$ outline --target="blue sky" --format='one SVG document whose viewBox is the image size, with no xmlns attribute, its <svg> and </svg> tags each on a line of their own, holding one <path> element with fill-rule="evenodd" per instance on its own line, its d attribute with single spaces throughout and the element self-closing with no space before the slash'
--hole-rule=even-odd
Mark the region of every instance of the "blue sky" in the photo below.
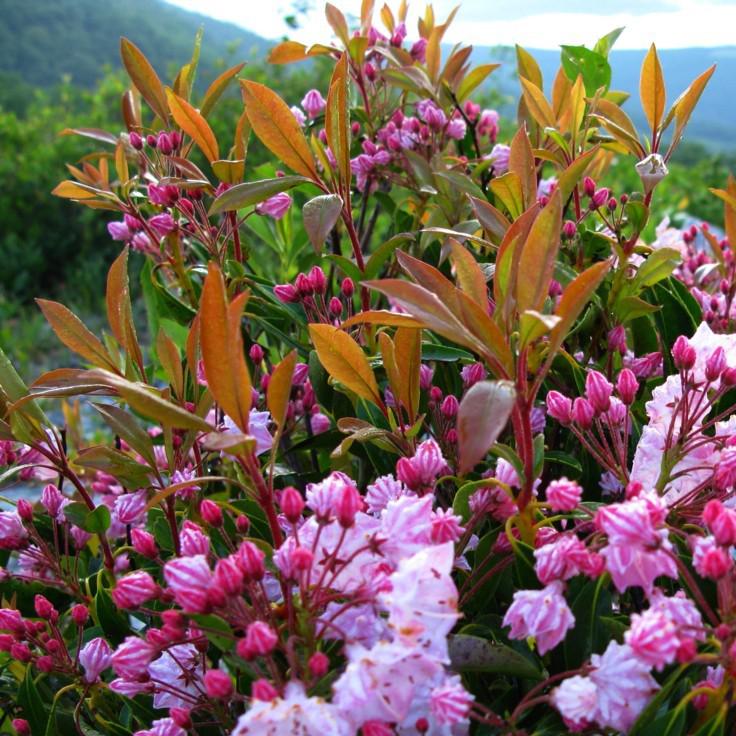
<svg viewBox="0 0 736 736">
<path fill-rule="evenodd" d="M 736 0 L 556 0 L 463 0 L 457 17 L 446 37 L 446 41 L 470 43 L 477 46 L 517 43 L 532 48 L 556 48 L 561 44 L 593 43 L 597 38 L 616 27 L 625 26 L 626 30 L 617 43 L 617 48 L 645 49 L 653 41 L 661 48 L 736 45 Z M 309 42 L 325 41 L 329 30 L 324 20 L 324 2 L 312 0 L 313 9 L 303 20 L 302 27 L 296 32 L 290 31 L 282 20 L 293 5 L 287 0 L 168 0 L 173 4 L 219 19 L 232 22 L 267 38 L 278 38 L 287 33 L 293 38 Z M 432 4 L 438 17 L 443 19 L 459 1 L 455 0 L 434 0 Z M 359 14 L 361 0 L 333 0 L 344 12 Z M 424 7 L 424 2 L 413 1 L 408 4 L 415 13 Z M 410 26 L 410 38 L 416 37 L 414 22 Z M 377 0 L 376 8 L 383 6 L 383 0 Z M 390 5 L 396 7 L 399 0 L 391 0 Z"/>
</svg>

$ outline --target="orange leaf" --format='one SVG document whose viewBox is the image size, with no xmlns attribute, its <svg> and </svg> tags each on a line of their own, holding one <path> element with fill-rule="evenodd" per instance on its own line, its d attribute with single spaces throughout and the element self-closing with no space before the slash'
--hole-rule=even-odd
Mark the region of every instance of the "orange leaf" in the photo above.
<svg viewBox="0 0 736 736">
<path fill-rule="evenodd" d="M 138 366 L 143 366 L 143 360 L 133 320 L 129 288 L 127 265 L 128 249 L 125 248 L 111 266 L 108 272 L 107 281 L 106 298 L 108 321 L 113 334 L 120 345 Z"/>
<path fill-rule="evenodd" d="M 368 310 L 363 312 L 358 313 L 341 323 L 341 327 L 345 328 L 358 324 L 373 324 L 389 326 L 420 328 L 425 326 L 423 322 L 412 316 L 387 310 Z"/>
<path fill-rule="evenodd" d="M 315 181 L 320 181 L 312 154 L 303 132 L 290 109 L 277 94 L 264 85 L 250 81 L 241 81 L 248 118 L 255 133 L 267 148 L 287 166 L 296 172 L 310 178 Z"/>
<path fill-rule="evenodd" d="M 123 63 L 133 83 L 152 110 L 165 124 L 168 119 L 168 109 L 164 87 L 152 66 L 138 47 L 126 38 L 121 38 L 121 55 Z"/>
<path fill-rule="evenodd" d="M 238 312 L 237 324 L 233 325 L 231 320 L 233 316 L 228 307 L 224 281 L 221 271 L 216 264 L 210 263 L 202 291 L 200 311 L 200 341 L 206 377 L 210 391 L 223 410 L 243 432 L 247 433 L 251 396 L 251 383 L 244 360 Z M 232 303 L 242 310 L 242 301 Z"/>
<path fill-rule="evenodd" d="M 509 157 L 509 172 L 518 175 L 523 197 L 524 210 L 536 201 L 537 181 L 535 160 L 530 141 L 525 126 L 522 126 L 512 140 Z"/>
<path fill-rule="evenodd" d="M 338 8 L 327 2 L 325 9 L 326 18 L 336 35 L 342 42 L 347 49 L 350 40 L 348 25 L 344 15 Z"/>
<path fill-rule="evenodd" d="M 183 396 L 184 384 L 183 369 L 178 347 L 164 331 L 160 328 L 156 343 L 156 354 L 177 397 Z"/>
<path fill-rule="evenodd" d="M 654 44 L 652 44 L 643 62 L 640 79 L 640 96 L 644 112 L 652 131 L 657 131 L 664 112 L 666 92 L 662 70 Z"/>
<path fill-rule="evenodd" d="M 419 410 L 421 353 L 421 330 L 402 327 L 396 330 L 394 339 L 396 363 L 400 368 L 401 377 L 399 397 L 408 409 L 411 420 L 415 418 Z"/>
<path fill-rule="evenodd" d="M 267 405 L 272 418 L 280 428 L 285 420 L 291 391 L 293 374 L 297 359 L 296 351 L 292 350 L 272 371 L 267 390 Z"/>
<path fill-rule="evenodd" d="M 330 84 L 325 111 L 325 130 L 329 146 L 336 160 L 342 184 L 347 190 L 351 179 L 350 156 L 350 121 L 348 97 L 348 57 L 345 51 L 335 67 Z"/>
<path fill-rule="evenodd" d="M 219 148 L 214 133 L 205 119 L 193 106 L 170 90 L 167 90 L 168 103 L 174 120 L 182 129 L 196 143 L 210 163 L 219 159 Z"/>
<path fill-rule="evenodd" d="M 95 366 L 104 367 L 117 371 L 116 367 L 106 349 L 100 341 L 69 309 L 57 302 L 37 299 L 37 303 L 46 319 L 61 342 L 68 348 Z"/>
<path fill-rule="evenodd" d="M 678 144 L 686 127 L 693 110 L 697 104 L 716 67 L 713 65 L 693 81 L 689 87 L 681 94 L 673 104 L 672 109 L 668 115 L 668 121 L 673 113 L 676 120 L 675 129 L 668 154 L 668 157 Z"/>
<path fill-rule="evenodd" d="M 473 255 L 454 238 L 449 238 L 450 256 L 454 268 L 456 280 L 461 290 L 470 296 L 482 308 L 486 309 L 488 304 L 487 288 L 485 276 Z"/>
<path fill-rule="evenodd" d="M 522 87 L 522 92 L 528 108 L 532 116 L 535 120 L 542 128 L 549 127 L 555 127 L 556 123 L 556 119 L 551 107 L 545 97 L 543 92 L 533 83 L 522 77 L 520 80 Z"/>
<path fill-rule="evenodd" d="M 331 376 L 359 396 L 379 406 L 383 406 L 375 376 L 362 349 L 348 334 L 340 329 L 328 324 L 310 324 L 308 327 L 313 346 L 322 365 Z"/>
<path fill-rule="evenodd" d="M 561 195 L 558 189 L 551 197 L 549 202 L 542 210 L 532 226 L 521 251 L 519 263 L 519 276 L 516 287 L 517 307 L 519 313 L 529 310 L 536 310 L 540 311 L 548 294 L 549 284 L 553 275 L 557 252 L 559 248 L 562 207 Z"/>
<path fill-rule="evenodd" d="M 241 71 L 245 64 L 243 62 L 224 71 L 210 84 L 204 95 L 200 109 L 201 115 L 206 118 L 227 87 L 230 81 Z"/>
</svg>

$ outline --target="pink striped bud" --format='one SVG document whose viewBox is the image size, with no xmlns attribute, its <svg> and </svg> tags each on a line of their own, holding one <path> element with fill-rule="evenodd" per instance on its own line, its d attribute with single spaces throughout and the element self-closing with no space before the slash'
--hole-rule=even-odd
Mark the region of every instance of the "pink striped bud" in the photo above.
<svg viewBox="0 0 736 736">
<path fill-rule="evenodd" d="M 40 618 L 54 622 L 58 620 L 59 616 L 58 612 L 50 601 L 42 595 L 36 595 L 34 599 L 34 608 L 37 614 Z"/>
<path fill-rule="evenodd" d="M 450 394 L 451 395 L 446 396 L 441 405 L 440 409 L 443 415 L 447 418 L 452 418 L 457 415 L 459 408 L 459 404 L 458 400 L 455 396 Z"/>
<path fill-rule="evenodd" d="M 79 654 L 79 663 L 84 669 L 84 678 L 87 683 L 92 683 L 98 680 L 101 673 L 109 667 L 111 663 L 112 653 L 109 645 L 102 637 L 97 637 L 84 646 Z"/>
<path fill-rule="evenodd" d="M 696 351 L 690 344 L 688 339 L 684 336 L 679 336 L 674 343 L 672 350 L 672 355 L 675 367 L 679 370 L 689 370 L 694 366 L 696 359 Z"/>
<path fill-rule="evenodd" d="M 326 289 L 326 277 L 324 272 L 320 266 L 314 266 L 310 271 L 308 276 L 313 292 L 314 293 L 320 295 L 325 293 Z"/>
<path fill-rule="evenodd" d="M 583 186 L 584 192 L 586 196 L 591 197 L 595 194 L 596 188 L 596 184 L 594 180 L 590 177 L 585 177 L 583 182 Z"/>
<path fill-rule="evenodd" d="M 214 579 L 215 587 L 222 590 L 228 596 L 240 595 L 242 591 L 244 579 L 244 573 L 237 558 L 233 555 L 221 559 L 215 564 Z"/>
<path fill-rule="evenodd" d="M 606 204 L 609 198 L 609 190 L 606 188 L 602 188 L 595 191 L 591 198 L 591 203 L 590 205 L 592 209 L 596 209 L 601 207 Z"/>
<path fill-rule="evenodd" d="M 706 360 L 705 371 L 706 379 L 713 382 L 719 378 L 727 366 L 724 348 L 719 346 L 711 354 Z"/>
<path fill-rule="evenodd" d="M 546 399 L 546 405 L 548 414 L 559 422 L 564 426 L 569 425 L 572 419 L 572 400 L 568 397 L 564 396 L 560 392 L 552 390 L 548 392 Z"/>
<path fill-rule="evenodd" d="M 236 646 L 236 650 L 239 656 L 248 661 L 253 659 L 258 656 L 264 656 L 270 654 L 274 649 L 278 641 L 278 636 L 269 625 L 262 621 L 256 621 L 248 625 L 245 638 L 240 640 Z"/>
<path fill-rule="evenodd" d="M 132 529 L 131 536 L 132 545 L 137 553 L 149 559 L 155 559 L 158 554 L 158 547 L 152 534 L 142 529 Z"/>
<path fill-rule="evenodd" d="M 294 285 L 288 284 L 283 284 L 274 286 L 274 295 L 283 303 L 296 303 L 300 301 L 300 294 Z"/>
<path fill-rule="evenodd" d="M 119 677 L 136 680 L 146 671 L 148 665 L 157 653 L 156 649 L 147 641 L 139 637 L 129 635 L 117 648 L 111 655 L 111 664 L 114 671 Z"/>
<path fill-rule="evenodd" d="M 177 603 L 184 611 L 192 613 L 206 613 L 209 608 L 208 593 L 213 577 L 206 559 L 202 554 L 189 557 L 183 557 L 171 560 L 164 565 L 164 578 Z"/>
<path fill-rule="evenodd" d="M 574 221 L 568 220 L 564 222 L 562 229 L 562 234 L 564 238 L 568 239 L 572 239 L 576 235 L 577 231 L 577 227 Z"/>
<path fill-rule="evenodd" d="M 708 537 L 699 537 L 694 544 L 693 555 L 693 565 L 698 574 L 704 577 L 714 580 L 718 580 L 722 578 L 729 572 L 732 567 L 733 563 L 727 549 L 722 547 L 718 546 L 714 537 L 710 536 Z"/>
<path fill-rule="evenodd" d="M 593 419 L 595 415 L 595 410 L 589 401 L 582 397 L 578 397 L 573 402 L 571 415 L 572 421 L 579 425 L 581 428 L 585 429 L 589 428 L 592 424 Z"/>
<path fill-rule="evenodd" d="M 204 499 L 200 504 L 199 511 L 203 520 L 210 526 L 218 528 L 222 526 L 223 522 L 223 515 L 220 506 L 216 503 L 209 499 Z"/>
<path fill-rule="evenodd" d="M 717 544 L 726 547 L 736 544 L 736 511 L 726 507 L 719 501 L 714 499 L 707 503 L 703 511 L 703 520 L 707 525 L 716 541 Z"/>
<path fill-rule="evenodd" d="M 19 517 L 25 522 L 31 522 L 33 519 L 33 507 L 31 503 L 25 499 L 20 499 L 17 503 L 17 512 Z"/>
<path fill-rule="evenodd" d="M 639 387 L 638 381 L 634 373 L 629 368 L 623 368 L 619 374 L 617 380 L 617 390 L 622 402 L 627 405 L 633 404 Z"/>
<path fill-rule="evenodd" d="M 230 697 L 233 692 L 233 684 L 229 675 L 218 669 L 211 669 L 206 672 L 204 676 L 204 686 L 208 697 L 215 699 L 225 699 Z"/>
<path fill-rule="evenodd" d="M 240 546 L 237 552 L 238 563 L 243 571 L 245 582 L 257 581 L 263 578 L 265 572 L 264 561 L 265 553 L 250 541 L 244 541 Z"/>
<path fill-rule="evenodd" d="M 136 608 L 149 600 L 158 596 L 160 589 L 151 576 L 151 575 L 144 571 L 137 571 L 118 579 L 112 594 L 113 601 L 118 608 L 125 609 L 131 609 Z"/>
<path fill-rule="evenodd" d="M 602 413 L 608 411 L 610 404 L 610 399 L 613 389 L 613 385 L 599 372 L 594 370 L 589 372 L 586 378 L 586 396 L 596 413 Z"/>
<path fill-rule="evenodd" d="M 546 495 L 547 501 L 554 512 L 569 512 L 574 510 L 580 502 L 582 495 L 582 488 L 575 482 L 563 477 L 562 479 L 552 481 L 547 488 Z"/>
<path fill-rule="evenodd" d="M 180 534 L 180 539 L 181 553 L 183 556 L 208 555 L 210 548 L 210 541 L 208 536 L 199 525 L 189 520 L 184 520 Z"/>
</svg>

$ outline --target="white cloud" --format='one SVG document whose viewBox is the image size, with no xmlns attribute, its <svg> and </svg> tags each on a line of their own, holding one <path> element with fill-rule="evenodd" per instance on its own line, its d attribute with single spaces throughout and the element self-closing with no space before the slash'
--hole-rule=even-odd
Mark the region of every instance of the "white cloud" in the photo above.
<svg viewBox="0 0 736 736">
<path fill-rule="evenodd" d="M 567 11 L 540 12 L 520 17 L 522 11 L 538 7 L 540 3 L 526 3 L 515 0 L 516 17 L 499 18 L 498 13 L 510 0 L 490 5 L 495 11 L 489 11 L 489 0 L 466 0 L 446 36 L 447 42 L 461 42 L 481 46 L 517 43 L 530 48 L 556 48 L 561 44 L 593 44 L 596 39 L 618 26 L 626 27 L 615 48 L 642 49 L 654 42 L 661 48 L 707 47 L 732 45 L 734 41 L 733 30 L 736 25 L 736 0 L 652 0 L 648 3 L 603 2 L 594 12 L 571 12 L 571 8 L 580 8 L 582 3 L 567 4 Z M 322 2 L 318 0 L 298 31 L 290 31 L 282 19 L 291 11 L 291 3 L 286 0 L 248 0 L 168 0 L 175 5 L 222 20 L 232 22 L 267 38 L 277 38 L 285 34 L 306 42 L 326 41 L 331 33 L 323 16 Z M 433 5 L 437 17 L 443 19 L 456 4 L 456 0 L 434 0 Z M 337 0 L 336 4 L 346 13 L 360 14 L 360 0 Z M 411 22 L 409 38 L 415 37 L 415 24 Z M 624 12 L 614 10 L 627 6 L 636 10 Z M 416 1 L 409 4 L 415 8 L 424 4 Z"/>
</svg>

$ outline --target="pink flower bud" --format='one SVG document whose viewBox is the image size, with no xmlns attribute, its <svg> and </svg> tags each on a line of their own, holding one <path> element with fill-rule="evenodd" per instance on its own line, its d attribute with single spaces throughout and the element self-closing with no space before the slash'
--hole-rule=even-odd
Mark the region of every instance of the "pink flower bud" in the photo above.
<svg viewBox="0 0 736 736">
<path fill-rule="evenodd" d="M 27 720 L 20 718 L 15 718 L 12 722 L 12 726 L 18 736 L 31 736 L 32 731 L 29 723 Z"/>
<path fill-rule="evenodd" d="M 17 512 L 19 517 L 25 522 L 31 522 L 33 519 L 33 507 L 31 503 L 25 499 L 20 499 L 17 503 Z"/>
<path fill-rule="evenodd" d="M 112 592 L 112 597 L 113 601 L 118 608 L 125 609 L 131 609 L 136 608 L 149 600 L 158 596 L 159 592 L 159 588 L 151 576 L 151 575 L 144 571 L 136 571 L 117 580 L 116 586 Z"/>
<path fill-rule="evenodd" d="M 85 625 L 88 619 L 89 615 L 88 609 L 85 605 L 81 604 L 77 604 L 71 608 L 71 616 L 74 622 L 80 627 Z"/>
<path fill-rule="evenodd" d="M 148 641 L 136 636 L 128 636 L 111 655 L 111 665 L 116 675 L 123 678 L 137 680 L 146 670 L 148 665 L 158 652 Z"/>
<path fill-rule="evenodd" d="M 608 411 L 610 404 L 610 399 L 613 389 L 612 384 L 599 372 L 594 370 L 589 372 L 586 378 L 586 396 L 596 413 L 600 413 Z"/>
<path fill-rule="evenodd" d="M 363 501 L 356 487 L 351 483 L 344 483 L 339 487 L 335 501 L 335 514 L 339 524 L 345 528 L 351 528 L 355 522 L 356 515 L 364 506 Z"/>
<path fill-rule="evenodd" d="M 672 355 L 675 367 L 680 371 L 692 369 L 696 360 L 696 351 L 690 344 L 688 339 L 684 336 L 679 336 L 674 343 L 672 350 Z"/>
<path fill-rule="evenodd" d="M 225 699 L 230 697 L 233 692 L 233 685 L 230 676 L 218 669 L 211 669 L 206 672 L 204 676 L 204 686 L 208 697 L 215 699 Z"/>
<path fill-rule="evenodd" d="M 141 136 L 136 131 L 131 131 L 128 136 L 129 142 L 132 148 L 136 150 L 142 150 L 143 146 L 143 140 Z"/>
<path fill-rule="evenodd" d="M 190 710 L 186 708 L 175 707 L 169 709 L 169 715 L 171 719 L 176 725 L 185 730 L 191 728 L 192 724 L 192 718 L 191 720 Z"/>
<path fill-rule="evenodd" d="M 349 299 L 353 296 L 355 289 L 354 284 L 352 278 L 346 277 L 341 284 L 341 292 L 345 298 Z"/>
<path fill-rule="evenodd" d="M 214 580 L 215 587 L 220 589 L 228 596 L 240 595 L 242 593 L 244 578 L 244 573 L 236 556 L 232 555 L 221 559 L 215 563 Z"/>
<path fill-rule="evenodd" d="M 621 355 L 625 354 L 627 349 L 626 338 L 626 331 L 622 324 L 617 326 L 608 333 L 608 346 L 610 351 L 618 351 Z"/>
<path fill-rule="evenodd" d="M 257 214 L 269 216 L 276 220 L 282 219 L 291 206 L 292 202 L 291 196 L 285 192 L 281 192 L 276 194 L 264 201 L 256 205 L 255 210 Z"/>
<path fill-rule="evenodd" d="M 292 524 L 296 524 L 301 518 L 305 503 L 299 491 L 295 487 L 288 486 L 281 491 L 280 500 L 280 506 L 283 513 L 287 520 Z"/>
<path fill-rule="evenodd" d="M 262 579 L 265 573 L 264 561 L 265 553 L 257 547 L 251 542 L 245 540 L 240 546 L 237 552 L 237 558 L 244 575 L 245 582 L 256 581 Z"/>
<path fill-rule="evenodd" d="M 326 107 L 326 102 L 319 91 L 315 89 L 311 89 L 301 101 L 301 106 L 307 114 L 310 119 L 317 117 Z"/>
<path fill-rule="evenodd" d="M 210 499 L 203 499 L 200 504 L 199 511 L 204 522 L 210 526 L 218 528 L 223 525 L 223 516 L 222 511 L 219 505 Z"/>
<path fill-rule="evenodd" d="M 563 395 L 557 391 L 553 390 L 548 392 L 546 399 L 546 405 L 548 414 L 559 422 L 564 426 L 569 425 L 572 419 L 572 403 L 571 399 Z"/>
<path fill-rule="evenodd" d="M 157 142 L 157 146 L 160 151 L 165 155 L 170 155 L 173 151 L 173 145 L 170 136 L 166 132 L 162 132 L 158 135 Z"/>
<path fill-rule="evenodd" d="M 589 428 L 592 424 L 593 419 L 595 415 L 595 410 L 589 401 L 582 397 L 578 397 L 573 402 L 571 415 L 572 421 L 579 425 L 583 429 Z"/>
<path fill-rule="evenodd" d="M 42 595 L 36 595 L 34 599 L 34 608 L 38 616 L 43 619 L 53 621 L 58 620 L 59 614 L 50 601 Z"/>
<path fill-rule="evenodd" d="M 591 209 L 597 209 L 605 205 L 609 197 L 609 190 L 606 188 L 602 188 L 595 191 L 592 196 L 590 205 Z"/>
<path fill-rule="evenodd" d="M 59 513 L 62 507 L 64 501 L 64 497 L 59 490 L 54 484 L 48 484 L 43 488 L 41 499 L 41 503 L 47 511 L 50 517 L 51 517 L 59 522 Z"/>
<path fill-rule="evenodd" d="M 155 559 L 158 554 L 158 547 L 152 534 L 142 529 L 132 529 L 131 536 L 132 546 L 138 554 L 150 559 Z"/>
<path fill-rule="evenodd" d="M 572 239 L 576 235 L 577 231 L 577 227 L 575 221 L 568 220 L 564 222 L 562 230 L 563 237 L 567 239 Z"/>
<path fill-rule="evenodd" d="M 265 679 L 259 679 L 254 681 L 251 688 L 251 696 L 253 700 L 265 702 L 269 702 L 279 697 L 279 694 L 275 687 Z"/>
<path fill-rule="evenodd" d="M 617 381 L 617 390 L 622 402 L 627 405 L 633 404 L 639 387 L 635 374 L 629 368 L 623 368 L 619 374 Z"/>
<path fill-rule="evenodd" d="M 335 317 L 340 317 L 343 311 L 343 307 L 342 303 L 338 297 L 332 297 L 329 302 L 328 307 L 331 315 Z"/>
<path fill-rule="evenodd" d="M 247 534 L 250 529 L 250 519 L 245 515 L 239 515 L 236 519 L 236 528 L 239 533 L 243 534 Z"/>
<path fill-rule="evenodd" d="M 582 497 L 582 488 L 575 482 L 563 477 L 561 479 L 552 481 L 547 488 L 546 493 L 546 498 L 553 512 L 569 512 L 574 510 L 580 502 Z"/>
<path fill-rule="evenodd" d="M 591 197 L 595 194 L 596 190 L 596 184 L 594 180 L 589 177 L 585 177 L 583 182 L 583 186 L 584 192 L 586 196 Z"/>
<path fill-rule="evenodd" d="M 317 651 L 308 659 L 308 667 L 311 673 L 316 677 L 321 678 L 326 674 L 329 668 L 329 658 L 322 652 Z"/>
<path fill-rule="evenodd" d="M 208 592 L 213 578 L 206 556 L 200 555 L 178 558 L 168 561 L 164 567 L 164 578 L 177 603 L 184 611 L 192 613 L 203 613 L 208 612 L 209 606 Z"/>
<path fill-rule="evenodd" d="M 320 295 L 325 293 L 326 289 L 326 277 L 323 270 L 318 266 L 314 266 L 310 271 L 308 276 L 312 289 L 313 293 Z"/>
<path fill-rule="evenodd" d="M 298 303 L 301 297 L 296 287 L 290 284 L 284 284 L 282 285 L 276 285 L 273 290 L 276 297 L 283 303 Z"/>
<path fill-rule="evenodd" d="M 269 625 L 262 621 L 256 621 L 248 625 L 245 638 L 240 640 L 236 648 L 238 655 L 247 660 L 252 659 L 257 656 L 264 656 L 270 654 L 275 648 L 278 641 L 278 636 Z"/>
<path fill-rule="evenodd" d="M 210 546 L 210 541 L 208 536 L 199 525 L 189 520 L 185 520 L 182 526 L 179 537 L 180 537 L 181 555 L 189 557 L 199 555 L 205 556 L 209 554 Z"/>
<path fill-rule="evenodd" d="M 453 395 L 447 395 L 443 401 L 440 408 L 443 415 L 447 418 L 452 418 L 456 416 L 459 408 L 459 403 L 457 398 Z"/>
<path fill-rule="evenodd" d="M 146 137 L 146 143 L 152 148 L 156 148 L 157 142 L 157 140 L 155 136 L 149 133 Z"/>
<path fill-rule="evenodd" d="M 607 202 L 607 206 L 608 210 L 612 212 L 615 211 L 618 206 L 618 203 L 615 197 L 610 197 Z"/>
<path fill-rule="evenodd" d="M 726 355 L 723 347 L 719 346 L 711 354 L 706 360 L 705 371 L 706 379 L 713 382 L 719 378 L 727 366 L 726 359 Z"/>
<path fill-rule="evenodd" d="M 733 545 L 736 545 L 736 511 L 726 507 L 719 501 L 714 499 L 708 502 L 705 507 L 703 513 L 703 519 L 713 535 L 717 544 L 725 547 Z"/>
<path fill-rule="evenodd" d="M 263 360 L 265 354 L 263 348 L 259 344 L 255 343 L 250 347 L 249 354 L 251 361 L 256 364 L 260 364 Z"/>
<path fill-rule="evenodd" d="M 733 564 L 728 552 L 725 548 L 718 546 L 714 537 L 711 536 L 707 537 L 699 537 L 694 544 L 693 557 L 693 565 L 698 574 L 704 577 L 714 580 L 718 580 L 726 575 L 729 571 Z"/>
<path fill-rule="evenodd" d="M 84 678 L 87 683 L 93 683 L 99 678 L 100 674 L 110 666 L 112 658 L 112 653 L 109 644 L 102 637 L 97 637 L 84 646 L 79 654 L 79 663 L 84 669 L 85 673 Z"/>
</svg>

